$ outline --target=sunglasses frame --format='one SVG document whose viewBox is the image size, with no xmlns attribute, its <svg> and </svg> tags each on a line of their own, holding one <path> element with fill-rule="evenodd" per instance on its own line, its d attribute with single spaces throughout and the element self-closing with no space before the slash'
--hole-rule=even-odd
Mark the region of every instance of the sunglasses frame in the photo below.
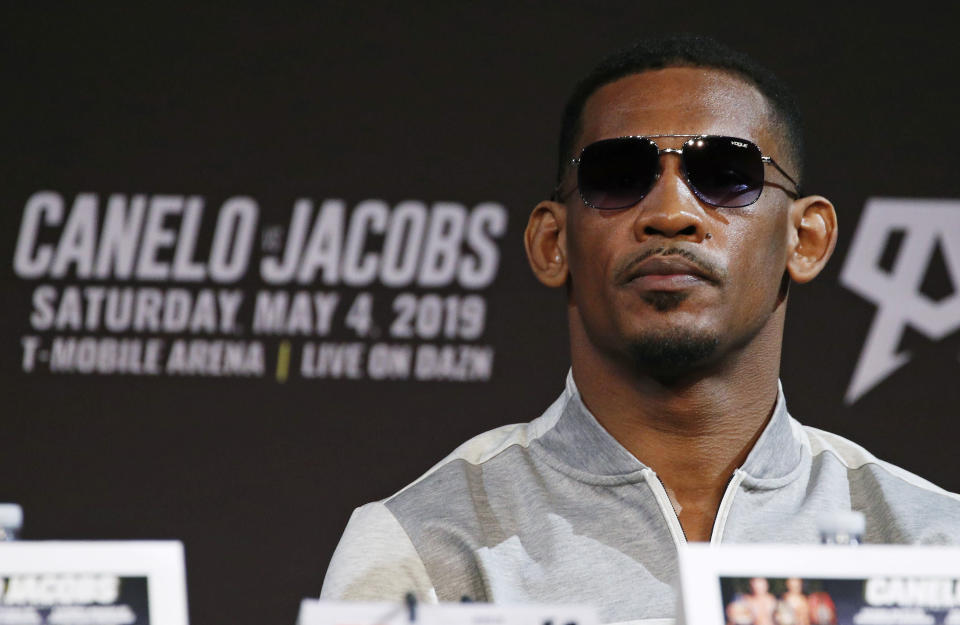
<svg viewBox="0 0 960 625">
<path fill-rule="evenodd" d="M 758 146 L 753 142 L 747 139 L 725 135 L 693 134 L 656 134 L 652 135 L 628 135 L 599 140 L 582 148 L 578 156 L 570 160 L 566 167 L 578 167 L 582 156 L 585 150 L 596 143 L 618 139 L 641 139 L 649 141 L 658 151 L 657 157 L 666 154 L 675 154 L 683 158 L 683 148 L 699 139 L 728 139 L 732 141 L 740 141 L 756 148 L 761 157 L 761 162 L 765 165 L 772 165 L 795 186 L 797 192 L 792 192 L 778 185 L 788 196 L 797 199 L 800 195 L 800 187 L 796 180 L 785 171 L 772 157 L 764 155 Z M 701 192 L 691 181 L 685 166 L 682 166 L 685 182 L 698 199 L 711 206 L 718 208 L 741 208 L 757 202 L 762 194 L 763 187 L 766 182 L 766 176 L 761 183 L 761 189 L 756 199 L 745 205 L 732 207 L 719 205 L 713 203 L 704 198 Z M 687 139 L 681 148 L 662 148 L 653 140 L 658 138 L 683 138 Z M 597 210 L 621 210 L 634 204 L 616 208 L 602 208 L 595 206 L 586 199 L 581 191 L 578 179 L 576 188 L 584 204 Z M 553 191 L 552 198 L 562 200 L 570 194 L 560 195 L 562 180 Z M 653 187 L 653 184 L 635 203 L 641 201 Z M 654 180 L 654 185 L 660 176 L 660 171 L 658 171 Z"/>
</svg>

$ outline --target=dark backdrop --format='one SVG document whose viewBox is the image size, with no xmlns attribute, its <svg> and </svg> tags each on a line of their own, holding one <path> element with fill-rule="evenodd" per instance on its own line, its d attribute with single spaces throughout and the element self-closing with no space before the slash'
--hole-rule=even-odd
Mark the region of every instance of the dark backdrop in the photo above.
<svg viewBox="0 0 960 625">
<path fill-rule="evenodd" d="M 832 198 L 840 215 L 841 239 L 831 266 L 817 281 L 792 291 L 782 375 L 791 412 L 803 422 L 849 436 L 877 454 L 953 490 L 960 490 L 955 451 L 960 343 L 956 280 L 960 279 L 959 208 L 948 202 L 914 214 L 917 198 L 960 198 L 955 19 L 946 13 L 915 14 L 819 5 L 762 3 L 735 11 L 724 4 L 618 2 L 322 3 L 279 9 L 44 8 L 6 3 L 0 16 L 3 121 L 0 244 L 2 263 L 0 498 L 24 505 L 26 539 L 178 538 L 186 545 L 191 617 L 194 623 L 293 623 L 300 597 L 317 595 L 330 556 L 352 507 L 393 493 L 471 435 L 497 425 L 532 419 L 559 393 L 568 364 L 562 294 L 538 286 L 528 272 L 520 239 L 529 209 L 552 188 L 560 107 L 569 88 L 600 56 L 639 35 L 681 30 L 711 34 L 765 62 L 796 88 L 805 112 L 809 150 L 806 188 Z M 508 220 L 502 233 L 489 223 L 478 230 L 498 262 L 492 281 L 475 289 L 450 279 L 438 285 L 325 282 L 267 284 L 259 274 L 259 261 L 289 237 L 294 202 L 343 199 L 346 219 L 363 200 L 381 199 L 393 216 L 403 201 L 457 203 L 474 216 L 482 203 L 495 203 Z M 14 256 L 28 203 L 39 191 L 52 191 L 64 201 L 63 220 L 37 229 L 36 245 L 58 244 L 79 193 L 95 193 L 98 237 L 110 194 L 200 196 L 204 205 L 194 258 L 206 259 L 221 205 L 230 197 L 248 196 L 259 210 L 248 267 L 226 282 L 81 275 L 80 260 L 32 278 L 15 268 Z M 58 304 L 70 289 L 91 287 L 200 291 L 239 290 L 243 299 L 236 327 L 207 333 L 77 328 L 69 309 L 51 329 L 32 320 L 39 286 Z M 464 381 L 307 378 L 300 365 L 305 347 L 359 342 L 366 351 L 379 342 L 410 347 L 469 346 L 480 359 Z M 77 346 L 85 337 L 103 349 L 104 338 L 161 341 L 163 367 L 177 339 L 236 342 L 247 353 L 248 375 L 64 373 L 84 365 Z M 870 299 L 839 280 L 862 211 L 871 197 L 899 197 L 900 225 L 881 232 L 885 254 L 865 263 L 892 276 L 919 214 L 935 236 L 919 243 L 921 271 L 908 289 L 890 287 Z M 253 328 L 257 293 L 335 293 L 340 299 L 329 333 L 267 332 Z M 893 315 L 885 336 L 908 360 L 854 398 L 845 397 L 878 308 Z M 400 292 L 428 311 L 418 337 L 390 336 Z M 360 292 L 372 295 L 374 330 L 359 338 L 346 322 L 347 307 Z M 461 330 L 479 318 L 461 307 L 469 295 L 483 300 L 482 329 Z M 435 294 L 444 298 L 441 316 L 455 325 L 435 336 Z M 479 263 L 478 246 L 462 243 L 457 258 Z M 931 309 L 936 323 L 910 322 L 921 303 Z M 178 212 L 161 223 L 173 233 L 185 220 Z M 171 262 L 174 244 L 159 246 L 157 262 Z M 382 250 L 385 240 L 374 232 L 364 250 Z M 285 349 L 291 358 L 286 377 L 276 370 Z M 125 244 L 138 251 L 144 244 L 134 231 Z M 54 342 L 59 340 L 58 371 L 51 371 Z"/>
</svg>

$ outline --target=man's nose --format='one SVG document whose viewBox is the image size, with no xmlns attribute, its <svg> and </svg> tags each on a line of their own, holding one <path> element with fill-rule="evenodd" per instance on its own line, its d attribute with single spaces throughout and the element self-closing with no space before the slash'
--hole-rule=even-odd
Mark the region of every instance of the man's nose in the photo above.
<svg viewBox="0 0 960 625">
<path fill-rule="evenodd" d="M 678 156 L 668 153 L 660 155 L 661 171 L 659 177 L 645 197 L 635 208 L 636 216 L 634 227 L 637 240 L 642 241 L 654 236 L 698 242 L 705 238 L 705 215 L 703 207 L 688 185 L 683 174 Z"/>
</svg>

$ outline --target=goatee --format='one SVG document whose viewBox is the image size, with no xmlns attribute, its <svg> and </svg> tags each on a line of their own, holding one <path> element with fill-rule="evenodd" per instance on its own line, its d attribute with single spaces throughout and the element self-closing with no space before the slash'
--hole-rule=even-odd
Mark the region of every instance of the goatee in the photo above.
<svg viewBox="0 0 960 625">
<path fill-rule="evenodd" d="M 713 355 L 719 344 L 719 336 L 703 333 L 695 333 L 688 330 L 673 330 L 664 332 L 647 334 L 638 337 L 630 346 L 630 354 L 636 366 L 663 381 L 671 381 L 683 375 L 709 359 Z"/>
</svg>

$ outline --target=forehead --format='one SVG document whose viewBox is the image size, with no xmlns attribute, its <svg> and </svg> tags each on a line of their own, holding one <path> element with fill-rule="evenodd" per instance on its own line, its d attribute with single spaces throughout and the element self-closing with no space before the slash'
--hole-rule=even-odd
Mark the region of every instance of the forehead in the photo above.
<svg viewBox="0 0 960 625">
<path fill-rule="evenodd" d="M 576 151 L 588 144 L 601 139 L 630 135 L 674 134 L 714 134 L 734 136 L 753 140 L 766 153 L 774 153 L 769 127 L 770 112 L 766 100 L 756 88 L 733 74 L 717 69 L 690 67 L 671 67 L 627 76 L 601 87 L 587 101 L 581 118 L 581 132 Z"/>
</svg>

